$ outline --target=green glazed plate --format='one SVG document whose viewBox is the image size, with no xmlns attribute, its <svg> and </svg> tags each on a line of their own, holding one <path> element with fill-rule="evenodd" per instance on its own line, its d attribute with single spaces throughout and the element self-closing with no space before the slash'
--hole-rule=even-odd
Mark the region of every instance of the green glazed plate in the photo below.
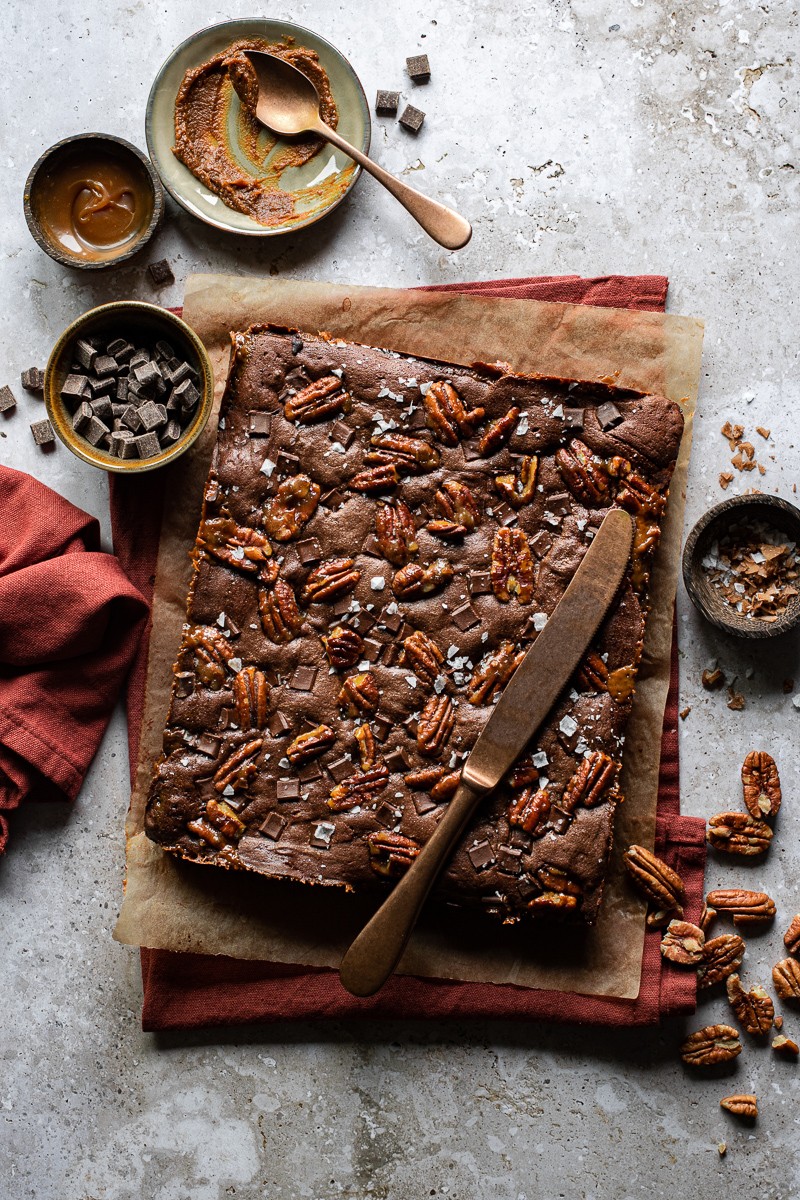
<svg viewBox="0 0 800 1200">
<path fill-rule="evenodd" d="M 175 100 L 185 72 L 209 59 L 239 39 L 258 37 L 274 42 L 287 38 L 316 52 L 329 78 L 332 94 L 339 113 L 338 132 L 366 154 L 370 146 L 371 124 L 366 98 L 358 77 L 345 57 L 321 36 L 289 22 L 260 19 L 240 19 L 219 24 L 197 32 L 176 48 L 160 69 L 150 90 L 146 118 L 146 135 L 149 155 L 167 191 L 183 208 L 207 224 L 232 233 L 263 237 L 292 232 L 312 224 L 338 206 L 354 185 L 361 169 L 344 153 L 327 144 L 307 164 L 285 170 L 280 185 L 293 194 L 336 176 L 340 186 L 325 187 L 326 198 L 298 198 L 295 213 L 279 224 L 266 226 L 228 207 L 184 166 L 173 153 Z M 231 107 L 231 123 L 235 122 L 239 102 L 235 95 Z"/>
</svg>

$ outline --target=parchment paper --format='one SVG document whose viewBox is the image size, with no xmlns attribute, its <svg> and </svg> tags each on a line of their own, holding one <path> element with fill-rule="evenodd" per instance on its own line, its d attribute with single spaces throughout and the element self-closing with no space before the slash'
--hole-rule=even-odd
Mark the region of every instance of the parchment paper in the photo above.
<svg viewBox="0 0 800 1200">
<path fill-rule="evenodd" d="M 420 924 L 400 964 L 400 972 L 425 976 L 502 983 L 627 998 L 638 995 L 644 935 L 644 909 L 624 884 L 619 854 L 631 842 L 653 845 L 662 723 L 668 686 L 672 624 L 693 413 L 698 389 L 703 326 L 697 319 L 652 313 L 463 295 L 198 274 L 188 280 L 183 315 L 207 345 L 214 365 L 218 405 L 227 375 L 231 332 L 261 320 L 331 334 L 403 352 L 462 364 L 503 359 L 517 370 L 574 379 L 604 381 L 667 395 L 682 406 L 686 427 L 651 587 L 653 601 L 624 755 L 623 788 L 626 798 L 617 815 L 614 854 L 600 918 L 594 929 L 550 937 L 525 926 L 505 928 L 477 914 L 433 913 Z M 191 568 L 188 556 L 198 525 L 201 493 L 216 432 L 214 416 L 202 441 L 173 465 L 160 544 L 140 757 L 127 825 L 127 886 L 115 937 L 125 943 L 165 949 L 337 967 L 343 952 L 375 906 L 376 900 L 184 863 L 165 853 L 142 833 L 144 805 L 154 762 L 160 750 Z"/>
</svg>

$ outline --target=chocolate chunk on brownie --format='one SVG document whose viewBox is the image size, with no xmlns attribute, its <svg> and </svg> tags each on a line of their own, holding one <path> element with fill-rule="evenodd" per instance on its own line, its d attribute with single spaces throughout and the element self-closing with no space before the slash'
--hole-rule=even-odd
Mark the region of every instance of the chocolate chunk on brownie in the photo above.
<svg viewBox="0 0 800 1200">
<path fill-rule="evenodd" d="M 357 889 L 390 885 L 415 859 L 457 786 L 460 768 L 527 648 L 541 632 L 611 506 L 634 514 L 638 530 L 632 563 L 618 599 L 553 711 L 506 781 L 483 803 L 438 884 L 438 898 L 515 920 L 524 915 L 561 914 L 592 922 L 597 914 L 610 852 L 624 735 L 641 654 L 651 565 L 684 423 L 679 408 L 661 396 L 512 374 L 500 366 L 464 368 L 296 331 L 257 326 L 234 338 L 234 356 L 194 554 L 194 571 L 164 742 L 147 803 L 148 836 L 182 858 L 282 879 Z"/>
</svg>

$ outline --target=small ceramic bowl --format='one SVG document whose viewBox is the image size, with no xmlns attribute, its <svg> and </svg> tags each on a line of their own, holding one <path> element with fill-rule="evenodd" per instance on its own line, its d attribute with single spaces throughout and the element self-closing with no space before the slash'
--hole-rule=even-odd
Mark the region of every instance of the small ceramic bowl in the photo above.
<svg viewBox="0 0 800 1200">
<path fill-rule="evenodd" d="M 758 617 L 748 617 L 735 611 L 712 584 L 702 564 L 711 547 L 734 526 L 746 521 L 761 522 L 772 527 L 800 546 L 800 509 L 785 500 L 769 495 L 756 494 L 729 498 L 711 509 L 694 526 L 685 544 L 682 562 L 683 577 L 688 594 L 702 615 L 719 629 L 736 636 L 755 639 L 776 637 L 796 627 L 800 621 L 800 596 L 793 598 L 775 621 L 766 621 Z"/>
<path fill-rule="evenodd" d="M 23 200 L 25 216 L 30 231 L 40 248 L 62 265 L 83 270 L 102 270 L 125 262 L 144 248 L 158 228 L 164 213 L 164 191 L 158 174 L 149 160 L 138 148 L 121 138 L 101 133 L 86 133 L 63 139 L 44 152 L 33 166 L 26 180 Z M 98 156 L 119 164 L 137 184 L 145 198 L 146 208 L 136 234 L 97 257 L 81 257 L 58 242 L 48 227 L 42 208 L 46 182 L 55 174 L 85 161 L 90 162 Z"/>
<path fill-rule="evenodd" d="M 86 312 L 65 330 L 52 350 L 45 372 L 44 395 L 48 416 L 60 440 L 83 461 L 107 471 L 129 474 L 147 472 L 163 466 L 180 456 L 196 441 L 207 423 L 212 410 L 214 394 L 213 372 L 204 346 L 192 329 L 174 314 L 155 305 L 136 301 L 122 301 L 106 304 Z M 198 373 L 200 396 L 193 415 L 178 441 L 158 454 L 146 459 L 121 459 L 90 443 L 73 430 L 71 410 L 61 397 L 61 390 L 73 360 L 73 347 L 78 338 L 90 338 L 94 336 L 105 338 L 124 337 L 131 342 L 153 343 L 163 339 L 172 343 L 178 356 L 189 362 Z"/>
</svg>

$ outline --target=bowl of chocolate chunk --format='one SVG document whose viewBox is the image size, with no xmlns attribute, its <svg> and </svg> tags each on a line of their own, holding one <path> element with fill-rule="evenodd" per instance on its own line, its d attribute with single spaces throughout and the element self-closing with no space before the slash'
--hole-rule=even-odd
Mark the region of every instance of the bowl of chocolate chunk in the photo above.
<svg viewBox="0 0 800 1200">
<path fill-rule="evenodd" d="M 197 439 L 210 417 L 214 391 L 213 372 L 203 344 L 188 325 L 169 311 L 144 302 L 124 301 L 102 305 L 82 315 L 65 330 L 54 347 L 45 371 L 44 394 L 48 415 L 58 437 L 81 459 L 104 470 L 124 473 L 148 471 L 165 465 L 186 451 Z"/>
<path fill-rule="evenodd" d="M 124 139 L 101 133 L 88 133 L 67 138 L 50 147 L 35 163 L 27 178 L 24 193 L 24 212 L 31 234 L 42 249 L 62 265 L 91 270 L 103 269 L 116 265 L 137 253 L 149 242 L 161 220 L 164 208 L 164 193 L 157 173 L 145 155 Z"/>
<path fill-rule="evenodd" d="M 727 499 L 707 512 L 693 528 L 684 547 L 682 568 L 685 585 L 692 600 L 704 617 L 721 630 L 741 637 L 764 638 L 781 635 L 800 623 L 800 509 L 779 497 L 756 493 Z"/>
</svg>

